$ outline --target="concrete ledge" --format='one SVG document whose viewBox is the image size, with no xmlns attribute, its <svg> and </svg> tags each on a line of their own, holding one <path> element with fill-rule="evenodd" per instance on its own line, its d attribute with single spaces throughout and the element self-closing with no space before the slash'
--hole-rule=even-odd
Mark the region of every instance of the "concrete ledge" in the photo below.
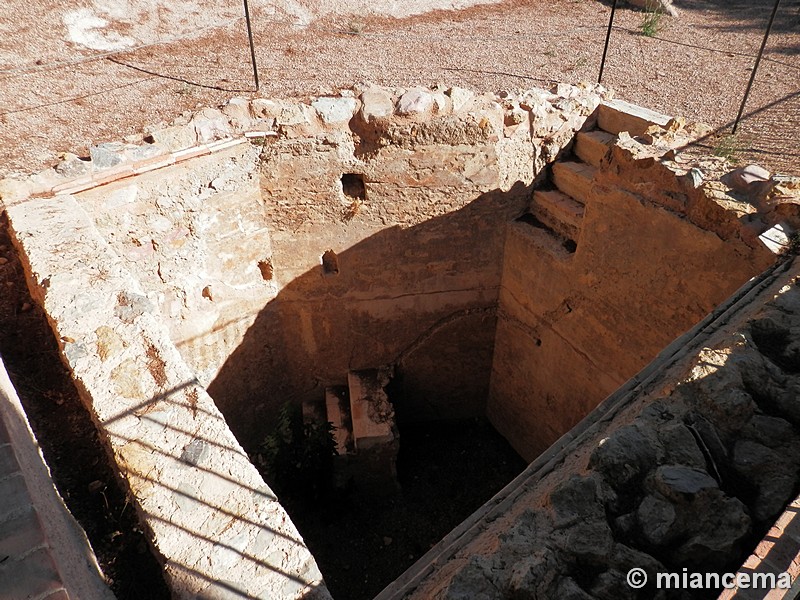
<svg viewBox="0 0 800 600">
<path fill-rule="evenodd" d="M 47 598 L 112 600 L 114 596 L 104 582 L 94 555 L 84 532 L 69 512 L 55 488 L 23 409 L 4 366 L 0 360 L 0 597 L 9 599 L 18 598 L 38 598 L 45 594 Z"/>
<path fill-rule="evenodd" d="M 140 285 L 123 267 L 120 259 L 103 240 L 86 214 L 71 195 L 32 200 L 8 209 L 12 238 L 20 253 L 34 298 L 43 306 L 61 346 L 62 354 L 130 493 L 157 556 L 163 561 L 167 579 L 175 598 L 306 598 L 313 589 L 320 599 L 329 597 L 315 562 L 289 518 L 249 460 L 212 401 L 181 358 L 155 308 L 148 301 Z"/>
</svg>

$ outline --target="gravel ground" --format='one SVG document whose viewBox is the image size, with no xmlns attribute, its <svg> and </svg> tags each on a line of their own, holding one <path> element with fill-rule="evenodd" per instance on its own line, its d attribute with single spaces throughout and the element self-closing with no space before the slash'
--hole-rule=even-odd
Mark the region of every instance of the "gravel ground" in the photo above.
<svg viewBox="0 0 800 600">
<path fill-rule="evenodd" d="M 196 12 L 177 29 L 174 18 L 151 30 L 153 40 L 184 36 L 195 28 L 206 28 L 195 37 L 97 57 L 100 53 L 70 42 L 60 13 L 65 10 L 52 0 L 11 0 L 0 25 L 0 175 L 37 170 L 54 164 L 60 151 L 84 153 L 89 142 L 117 140 L 198 106 L 219 105 L 233 95 L 254 97 L 244 21 L 219 12 L 202 19 Z M 443 83 L 488 91 L 521 89 L 558 82 L 596 81 L 610 7 L 596 0 L 511 0 L 459 11 L 437 11 L 408 19 L 330 15 L 317 18 L 307 25 L 257 5 L 252 9 L 262 96 L 304 96 L 333 91 L 363 81 L 396 86 Z M 618 9 L 603 81 L 620 97 L 664 112 L 707 122 L 725 133 L 735 117 L 773 4 L 772 0 L 689 0 L 675 4 L 682 11 L 678 18 L 662 17 L 654 38 L 641 34 L 644 14 L 625 7 Z M 741 160 L 754 160 L 778 171 L 800 173 L 800 157 L 796 138 L 800 132 L 800 0 L 784 0 L 734 145 Z M 100 31 L 123 38 L 131 31 L 131 23 L 117 23 Z"/>
</svg>

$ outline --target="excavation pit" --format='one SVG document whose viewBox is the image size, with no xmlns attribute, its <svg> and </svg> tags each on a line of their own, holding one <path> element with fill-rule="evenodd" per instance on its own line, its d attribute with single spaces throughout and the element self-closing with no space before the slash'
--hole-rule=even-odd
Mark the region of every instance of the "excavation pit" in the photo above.
<svg viewBox="0 0 800 600">
<path fill-rule="evenodd" d="M 187 122 L 150 132 L 140 145 L 104 146 L 119 158 L 115 166 L 72 181 L 47 171 L 24 182 L 6 180 L 2 189 L 12 236 L 35 301 L 41 304 L 58 338 L 60 350 L 123 481 L 170 588 L 179 597 L 233 590 L 245 597 L 298 597 L 328 594 L 316 567 L 339 562 L 334 549 L 313 539 L 321 515 L 304 505 L 282 507 L 251 464 L 287 403 L 337 423 L 335 411 L 351 420 L 340 447 L 392 479 L 396 457 L 400 494 L 428 496 L 440 511 L 451 489 L 432 496 L 415 489 L 413 458 L 439 452 L 424 445 L 431 439 L 466 452 L 488 447 L 473 475 L 480 479 L 495 457 L 509 466 L 473 496 L 455 491 L 465 506 L 432 537 L 439 538 L 514 475 L 517 454 L 532 462 L 679 335 L 707 315 L 741 285 L 775 263 L 775 251 L 788 242 L 787 216 L 712 181 L 699 186 L 690 159 L 675 154 L 699 130 L 603 96 L 603 89 L 559 87 L 498 96 L 457 89 L 365 90 L 315 103 L 263 99 L 200 111 Z M 343 565 L 329 583 L 354 598 L 360 590 Z M 402 536 L 367 532 L 389 558 Z M 349 408 L 325 398 L 342 386 L 349 389 Z M 390 581 L 375 578 L 360 591 L 368 597 Z M 388 103 L 406 109 L 377 117 L 374 108 Z M 404 558 L 406 565 L 428 549 L 428 539 Z M 283 510 L 296 515 L 302 539 Z M 378 384 L 365 384 L 364 373 L 374 373 Z M 382 551 L 365 548 L 377 561 Z"/>
</svg>

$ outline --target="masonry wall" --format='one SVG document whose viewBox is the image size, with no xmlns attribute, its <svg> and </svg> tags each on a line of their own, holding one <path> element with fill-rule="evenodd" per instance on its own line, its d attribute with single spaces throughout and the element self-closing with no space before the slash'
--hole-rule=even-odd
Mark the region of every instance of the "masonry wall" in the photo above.
<svg viewBox="0 0 800 600">
<path fill-rule="evenodd" d="M 275 279 L 280 291 L 261 311 L 239 347 L 226 362 L 208 389 L 247 445 L 259 443 L 281 403 L 321 401 L 326 386 L 346 384 L 348 371 L 394 365 L 396 374 L 392 392 L 400 420 L 484 416 L 491 369 L 506 223 L 524 211 L 534 178 L 551 154 L 564 146 L 597 103 L 596 96 L 586 95 L 565 114 L 540 98 L 535 102 L 553 112 L 534 128 L 535 112 L 520 108 L 520 99 L 477 96 L 462 91 L 390 91 L 373 88 L 362 93 L 358 100 L 345 97 L 334 101 L 346 111 L 342 119 L 325 122 L 326 112 L 289 114 L 285 107 L 267 106 L 276 116 L 277 136 L 264 138 L 260 159 L 262 195 L 272 244 Z M 560 128 L 545 145 L 535 134 L 553 125 Z M 335 267 L 322 264 L 327 251 L 335 253 Z M 353 179 L 363 182 L 363 190 L 352 190 Z M 381 106 L 390 112 L 377 117 Z"/>
<path fill-rule="evenodd" d="M 508 227 L 488 413 L 493 423 L 523 457 L 532 460 L 567 431 L 602 400 L 643 367 L 674 338 L 700 320 L 743 283 L 774 262 L 774 255 L 746 228 L 748 205 L 731 201 L 726 209 L 657 160 L 637 158 L 632 151 L 615 145 L 592 180 L 585 199 L 585 214 L 575 253 L 548 252 L 537 242 L 539 230 L 519 221 Z"/>
<path fill-rule="evenodd" d="M 257 169 L 258 149 L 245 142 L 221 151 L 82 192 L 76 195 L 77 202 L 91 215 L 97 228 L 145 290 L 148 298 L 166 318 L 172 340 L 205 387 L 214 379 L 220 366 L 241 342 L 257 313 L 277 292 L 269 273 L 272 250 L 259 185 Z"/>
</svg>

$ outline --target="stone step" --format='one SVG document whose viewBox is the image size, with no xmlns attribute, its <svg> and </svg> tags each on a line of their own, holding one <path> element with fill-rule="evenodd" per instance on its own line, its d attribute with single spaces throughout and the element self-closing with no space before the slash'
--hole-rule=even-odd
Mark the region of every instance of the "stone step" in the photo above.
<svg viewBox="0 0 800 600">
<path fill-rule="evenodd" d="M 355 442 L 351 412 L 349 391 L 346 386 L 325 387 L 325 403 L 327 419 L 334 427 L 333 434 L 339 456 L 355 453 Z"/>
<path fill-rule="evenodd" d="M 575 248 L 574 241 L 566 239 L 539 221 L 532 214 L 528 213 L 516 219 L 511 225 L 510 231 L 522 236 L 536 247 L 557 260 L 566 260 L 570 258 L 574 255 Z"/>
<path fill-rule="evenodd" d="M 575 240 L 579 237 L 584 211 L 584 205 L 573 198 L 557 190 L 544 191 L 538 190 L 534 192 L 531 207 L 531 211 L 538 220 L 558 234 L 568 239 Z"/>
<path fill-rule="evenodd" d="M 356 450 L 360 451 L 378 445 L 391 444 L 398 438 L 395 420 L 394 410 L 384 389 L 391 378 L 386 369 L 369 369 L 360 371 L 352 371 L 348 373 L 348 383 L 353 434 L 355 441 Z"/>
<path fill-rule="evenodd" d="M 616 136 L 605 131 L 599 130 L 584 132 L 578 132 L 576 138 L 573 153 L 584 162 L 595 167 L 599 167 L 603 159 L 616 139 Z"/>
<path fill-rule="evenodd" d="M 597 168 L 582 162 L 565 161 L 554 163 L 552 169 L 552 181 L 557 186 L 560 191 L 582 203 L 586 204 L 588 200 L 592 184 L 592 180 Z"/>
<path fill-rule="evenodd" d="M 663 128 L 667 127 L 672 119 L 672 117 L 620 100 L 603 101 L 598 108 L 598 128 L 615 135 L 626 131 L 633 137 L 643 135 L 650 125 L 657 125 Z"/>
</svg>

